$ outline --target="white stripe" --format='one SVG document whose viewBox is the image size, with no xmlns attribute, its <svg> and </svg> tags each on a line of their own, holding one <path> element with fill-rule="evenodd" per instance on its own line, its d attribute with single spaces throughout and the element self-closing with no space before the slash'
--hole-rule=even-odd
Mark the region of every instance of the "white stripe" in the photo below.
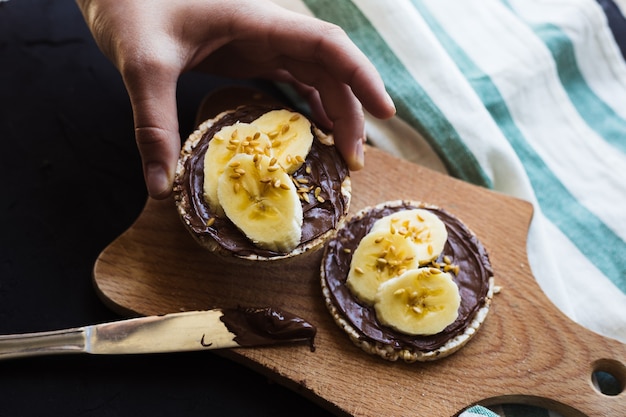
<svg viewBox="0 0 626 417">
<path fill-rule="evenodd" d="M 377 0 L 354 1 L 411 75 L 426 91 L 460 135 L 485 172 L 494 183 L 494 189 L 528 200 L 533 198 L 532 190 L 527 181 L 518 179 L 524 178 L 523 169 L 509 145 L 478 98 L 454 63 L 442 48 L 422 18 L 408 0 L 395 1 L 393 7 Z M 368 117 L 368 133 L 373 143 L 395 155 L 430 167 L 441 172 L 446 171 L 440 160 L 421 136 L 416 132 L 407 137 L 404 122 L 397 120 L 381 121 Z M 272 0 L 278 4 L 292 10 L 313 15 L 301 0 Z M 493 138 L 490 142 L 484 138 Z M 479 131 L 477 125 L 483 126 Z M 425 158 L 432 160 L 426 163 Z"/>
<path fill-rule="evenodd" d="M 623 210 L 626 205 L 626 190 L 623 176 L 626 169 L 626 158 L 599 137 L 573 113 L 566 114 L 548 111 L 532 115 L 520 115 L 516 108 L 511 108 L 520 129 L 528 141 L 558 179 L 580 203 L 600 219 L 623 240 L 626 240 L 626 217 Z M 562 110 L 566 110 L 567 105 L 555 100 L 552 104 L 543 101 L 538 87 L 528 92 L 529 100 L 528 106 L 532 108 L 558 107 Z M 541 85 L 541 81 L 536 81 L 535 86 Z M 547 90 L 549 83 L 545 83 Z"/>
<path fill-rule="evenodd" d="M 468 7 L 464 2 L 450 3 L 438 0 L 429 3 L 433 12 L 445 8 L 437 17 L 449 33 L 491 77 L 510 102 L 516 102 L 519 94 L 527 94 L 530 98 L 524 106 L 512 106 L 513 115 L 517 123 L 523 122 L 525 134 L 537 138 L 533 142 L 560 177 L 587 170 L 562 165 L 555 150 L 541 145 L 539 140 L 568 139 L 571 146 L 583 146 L 578 150 L 590 151 L 581 166 L 585 167 L 589 160 L 608 161 L 612 158 L 597 154 L 591 144 L 600 141 L 577 116 L 559 83 L 549 52 L 527 27 L 497 2 L 480 1 Z M 519 161 L 475 94 L 436 40 L 421 17 L 407 1 L 394 2 L 393 7 L 376 0 L 360 0 L 358 5 L 416 80 L 427 92 L 462 136 L 485 170 L 495 181 L 496 188 L 536 203 L 534 195 Z M 528 239 L 528 256 L 534 275 L 545 294 L 568 316 L 593 330 L 626 342 L 626 296 L 618 290 L 536 209 Z M 408 142 L 403 131 L 407 126 L 392 124 L 370 127 L 377 137 L 381 137 L 402 156 L 401 148 Z M 538 63 L 549 68 L 549 76 L 529 89 L 515 88 L 532 76 L 524 69 L 537 67 Z M 606 181 L 600 168 L 594 166 L 591 177 L 582 186 L 570 182 L 568 186 L 577 190 Z M 603 202 L 617 190 L 622 193 L 614 207 L 624 207 L 624 185 L 612 190 L 603 190 L 596 195 Z M 274 0 L 296 10 L 308 11 L 300 0 Z M 493 59 L 484 59 L 487 47 L 497 48 Z M 544 85 L 545 97 L 536 97 L 533 92 L 540 89 L 537 85 Z M 565 126 L 554 129 L 558 121 Z M 616 176 L 608 172 L 609 181 Z M 528 51 L 540 51 L 538 56 Z M 602 90 L 594 85 L 594 91 Z"/>
<path fill-rule="evenodd" d="M 447 1 L 433 0 L 428 2 L 430 9 L 448 33 L 481 69 L 489 75 L 507 103 L 513 118 L 526 139 L 560 181 L 580 203 L 596 215 L 622 238 L 626 241 L 626 218 L 623 214 L 623 208 L 626 204 L 626 185 L 623 179 L 626 155 L 619 153 L 588 127 L 571 103 L 559 80 L 551 53 L 529 28 L 497 4 L 486 7 L 484 0 L 469 0 L 461 3 L 455 2 L 454 8 Z M 607 200 L 607 196 L 612 196 L 611 205 Z"/>
<path fill-rule="evenodd" d="M 300 0 L 273 0 L 271 1 L 287 9 L 309 16 L 313 16 L 313 14 L 308 8 L 305 3 Z"/>
<path fill-rule="evenodd" d="M 421 86 L 454 127 L 486 173 L 494 183 L 494 187 L 499 190 L 513 190 L 519 197 L 529 199 L 532 193 L 528 184 L 516 180 L 524 177 L 523 170 L 512 149 L 477 96 L 451 59 L 443 49 L 420 15 L 408 1 L 396 1 L 391 8 L 387 3 L 374 0 L 360 0 L 355 2 L 417 83 Z"/>
<path fill-rule="evenodd" d="M 562 289 L 571 306 L 575 312 L 575 320 L 582 325 L 600 334 L 611 337 L 626 343 L 626 295 L 618 289 L 599 271 L 571 243 L 557 228 L 545 221 L 545 231 L 552 246 L 559 249 L 559 253 L 555 254 L 561 270 Z"/>
<path fill-rule="evenodd" d="M 620 116 L 626 120 L 626 64 L 608 26 L 605 15 L 596 0 L 510 0 L 511 4 L 524 20 L 534 24 L 549 23 L 557 25 L 573 42 L 578 66 L 589 87 Z"/>
<path fill-rule="evenodd" d="M 366 130 L 369 142 L 376 147 L 381 149 L 394 156 L 405 159 L 435 171 L 442 173 L 447 174 L 446 168 L 441 160 L 426 140 L 414 129 L 398 117 L 383 121 L 372 117 L 366 114 Z"/>
<path fill-rule="evenodd" d="M 556 124 L 552 113 L 557 113 L 561 119 L 564 111 L 566 115 L 563 131 L 557 138 L 575 137 L 589 147 L 586 137 L 595 136 L 579 118 L 561 87 L 549 52 L 545 47 L 525 25 L 515 19 L 509 12 L 495 4 L 490 8 L 482 4 L 466 8 L 457 1 L 452 8 L 448 3 L 437 0 L 431 11 L 440 6 L 442 12 L 438 17 L 441 22 L 450 21 L 446 30 L 467 50 L 477 49 L 472 58 L 481 65 L 486 45 L 494 44 L 493 33 L 499 33 L 498 38 L 511 34 L 503 43 L 504 47 L 496 52 L 493 60 L 489 60 L 488 73 L 497 74 L 500 90 L 515 90 L 522 79 L 527 79 L 530 73 L 515 73 L 514 68 L 534 68 L 537 57 L 528 57 L 526 49 L 541 50 L 543 65 L 551 65 L 548 87 L 554 90 L 549 97 L 556 109 L 546 108 L 544 97 L 538 96 L 529 105 L 513 109 L 516 119 L 527 119 L 532 133 L 545 141 L 552 141 L 554 133 L 543 135 L 541 130 Z M 586 311 L 593 310 L 597 315 L 605 304 L 597 299 L 603 297 L 622 298 L 623 294 L 618 290 L 580 254 L 566 238 L 558 232 L 545 236 L 547 230 L 558 230 L 537 212 L 528 241 L 529 260 L 539 284 L 549 297 L 564 313 L 596 331 L 619 337 L 620 315 L 612 316 L 602 312 L 603 320 L 594 322 Z M 491 145 L 497 134 L 489 134 L 490 124 L 485 116 L 458 107 L 441 98 L 455 100 L 465 108 L 474 106 L 474 97 L 464 89 L 464 83 L 446 74 L 455 72 L 457 68 L 441 56 L 430 34 L 424 30 L 420 17 L 411 15 L 408 10 L 397 7 L 395 14 L 391 16 L 382 9 L 367 7 L 360 1 L 363 10 L 407 68 L 411 69 L 414 77 L 424 87 L 443 110 L 453 109 L 447 115 L 459 132 L 464 130 L 458 126 L 465 124 Z M 510 161 L 501 160 L 504 167 L 498 170 L 492 168 L 500 159 L 474 147 L 473 151 L 488 158 L 480 163 L 490 167 L 497 184 L 500 178 L 510 178 L 513 183 L 498 188 L 533 201 L 532 191 L 525 187 L 514 191 L 515 186 L 526 179 L 525 174 L 513 171 L 510 176 L 505 174 Z M 577 258 L 577 262 L 586 264 L 589 275 L 564 267 L 560 260 Z M 585 295 L 590 276 L 602 283 L 589 296 Z M 560 175 L 566 179 L 574 172 L 585 171 L 578 168 L 567 167 Z M 473 120 L 459 120 L 451 112 L 470 113 Z M 602 201 L 606 202 L 605 196 L 612 195 L 609 187 L 595 194 Z M 437 88 L 439 84 L 457 92 L 454 98 Z M 527 91 L 522 91 L 531 97 L 542 90 L 535 85 Z M 580 280 L 573 291 L 570 286 L 572 282 L 567 280 L 570 275 Z M 398 34 L 389 33 L 385 28 L 394 23 Z M 553 158 L 559 163 L 560 148 L 553 151 Z M 577 120 L 577 128 L 571 129 L 568 125 L 570 119 Z M 579 299 L 589 303 L 581 312 Z M 429 45 L 427 52 L 416 51 L 418 42 L 423 50 Z M 567 112 L 559 108 L 560 103 L 566 103 Z M 421 28 L 421 32 L 411 31 L 412 26 Z M 597 161 L 602 162 L 608 159 L 598 155 Z M 590 177 L 596 182 L 603 174 Z M 453 9 L 459 12 L 456 16 L 449 16 Z M 519 63 L 517 56 L 530 61 Z M 528 108 L 539 110 L 527 114 Z M 478 33 L 478 38 L 472 38 L 472 33 Z M 492 14 L 484 9 L 499 11 Z M 542 129 L 534 128 L 537 121 Z M 606 328 L 612 321 L 614 328 Z M 465 139 L 476 135 L 463 135 Z M 625 206 L 617 204 L 614 209 Z M 589 162 L 584 158 L 584 167 Z M 608 178 L 615 177 L 608 172 Z M 591 150 L 587 157 L 595 153 Z M 616 320 L 606 320 L 614 316 Z M 453 90 L 452 85 L 460 86 Z M 605 143 L 597 138 L 596 142 Z"/>
<path fill-rule="evenodd" d="M 389 120 L 383 121 L 366 114 L 366 132 L 370 143 L 392 155 L 405 159 L 441 173 L 447 174 L 446 168 L 441 160 L 429 144 L 419 133 L 398 117 L 394 117 Z M 313 14 L 301 0 L 273 0 L 274 3 L 293 11 L 303 14 L 313 16 Z"/>
<path fill-rule="evenodd" d="M 559 259 L 569 259 L 569 255 L 561 251 L 560 248 L 553 244 L 552 235 L 546 231 L 556 229 L 543 214 L 536 204 L 531 223 L 527 240 L 527 250 L 528 258 L 532 273 L 535 279 L 547 297 L 566 315 L 573 320 L 577 321 L 576 310 L 572 307 L 572 302 L 569 297 L 570 295 L 566 290 L 567 284 L 564 279 L 563 264 Z"/>
<path fill-rule="evenodd" d="M 546 219 L 540 211 L 536 209 L 529 233 L 527 250 L 532 272 L 539 285 L 549 300 L 567 316 L 574 321 L 585 327 L 602 335 L 614 338 L 626 343 L 626 296 L 587 259 L 556 226 Z"/>
</svg>

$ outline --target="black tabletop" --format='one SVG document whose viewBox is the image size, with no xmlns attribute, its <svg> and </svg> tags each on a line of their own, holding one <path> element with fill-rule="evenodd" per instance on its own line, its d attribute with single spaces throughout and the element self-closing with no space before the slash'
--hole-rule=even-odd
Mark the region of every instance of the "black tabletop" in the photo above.
<svg viewBox="0 0 626 417">
<path fill-rule="evenodd" d="M 147 198 L 134 139 L 130 104 L 118 72 L 97 48 L 73 0 L 13 0 L 0 3 L 0 173 L 4 183 L 0 195 L 0 334 L 32 332 L 81 326 L 120 318 L 99 300 L 92 283 L 92 268 L 99 253 L 137 218 Z M 331 415 L 300 395 L 246 368 L 210 352 L 159 355 L 115 356 L 71 355 L 0 361 L 0 416 L 307 416 Z M 211 90 L 233 81 L 186 73 L 179 84 L 179 105 L 181 134 L 184 138 L 192 130 L 195 113 L 202 97 Z"/>
</svg>

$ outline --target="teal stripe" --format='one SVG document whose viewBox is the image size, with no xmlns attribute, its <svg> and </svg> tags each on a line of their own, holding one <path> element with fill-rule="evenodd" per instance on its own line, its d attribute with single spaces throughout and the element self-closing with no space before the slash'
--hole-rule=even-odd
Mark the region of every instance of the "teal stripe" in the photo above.
<svg viewBox="0 0 626 417">
<path fill-rule="evenodd" d="M 482 169 L 474 156 L 462 140 L 458 133 L 428 95 L 412 77 L 360 10 L 350 0 L 304 0 L 307 7 L 319 18 L 339 25 L 346 31 L 353 41 L 368 57 L 380 72 L 390 94 L 396 103 L 398 116 L 414 127 L 429 143 L 444 162 L 450 175 L 486 187 L 493 188 L 491 180 Z"/>
<path fill-rule="evenodd" d="M 476 405 L 471 407 L 470 407 L 464 411 L 461 415 L 463 417 L 485 416 L 486 417 L 499 417 L 497 414 L 488 409 L 481 406 Z"/>
<path fill-rule="evenodd" d="M 622 118 L 608 105 L 596 95 L 586 82 L 577 64 L 573 45 L 564 32 L 554 25 L 547 24 L 545 25 L 533 25 L 534 31 L 545 43 L 550 50 L 557 64 L 558 74 L 562 83 L 565 87 L 571 101 L 587 124 L 597 133 L 615 147 L 626 153 L 626 121 Z"/>
<path fill-rule="evenodd" d="M 626 153 L 626 121 L 615 112 L 613 108 L 596 95 L 586 82 L 577 63 L 574 45 L 567 35 L 557 26 L 553 24 L 543 23 L 545 24 L 529 24 L 530 28 L 544 43 L 550 51 L 555 61 L 559 78 L 572 103 L 580 115 L 590 128 L 614 147 Z M 502 0 L 502 3 L 521 19 L 507 0 Z"/>
<path fill-rule="evenodd" d="M 542 210 L 548 219 L 560 229 L 587 258 L 613 282 L 622 292 L 626 293 L 626 256 L 615 256 L 615 254 L 626 254 L 626 243 L 593 214 L 576 200 L 550 170 L 537 153 L 528 144 L 513 119 L 503 97 L 489 76 L 476 65 L 443 29 L 425 5 L 420 0 L 411 0 L 442 45 L 468 80 L 490 113 L 524 165 Z M 598 248 L 609 248 L 609 250 L 598 250 Z"/>
</svg>

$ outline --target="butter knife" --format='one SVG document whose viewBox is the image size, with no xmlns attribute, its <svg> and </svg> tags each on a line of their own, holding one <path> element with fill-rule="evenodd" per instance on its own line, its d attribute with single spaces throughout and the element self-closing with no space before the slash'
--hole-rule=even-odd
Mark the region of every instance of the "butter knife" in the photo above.
<svg viewBox="0 0 626 417">
<path fill-rule="evenodd" d="M 78 353 L 101 354 L 136 354 L 177 352 L 257 346 L 291 342 L 306 341 L 314 351 L 315 326 L 292 314 L 272 308 L 234 308 L 176 313 L 157 316 L 149 316 L 60 330 L 0 336 L 0 360 L 31 356 Z"/>
</svg>

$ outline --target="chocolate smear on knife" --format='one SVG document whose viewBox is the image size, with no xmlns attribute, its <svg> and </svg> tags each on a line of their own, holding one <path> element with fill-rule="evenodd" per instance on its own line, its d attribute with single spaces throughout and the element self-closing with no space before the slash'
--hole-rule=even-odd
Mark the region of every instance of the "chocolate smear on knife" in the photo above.
<svg viewBox="0 0 626 417">
<path fill-rule="evenodd" d="M 262 308 L 245 308 L 223 309 L 221 320 L 232 334 L 236 334 L 235 341 L 242 346 L 250 346 L 302 340 L 308 341 L 311 351 L 315 351 L 314 338 L 317 332 L 316 327 L 303 319 L 290 313 L 278 310 L 272 307 Z"/>
</svg>

